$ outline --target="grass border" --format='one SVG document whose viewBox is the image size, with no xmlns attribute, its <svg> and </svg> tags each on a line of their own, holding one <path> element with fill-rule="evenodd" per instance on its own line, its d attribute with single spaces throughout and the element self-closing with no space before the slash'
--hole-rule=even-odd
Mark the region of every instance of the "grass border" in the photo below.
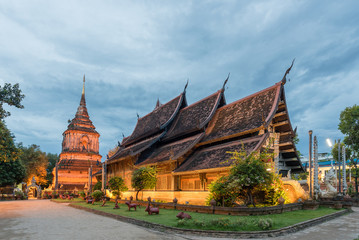
<svg viewBox="0 0 359 240">
<path fill-rule="evenodd" d="M 302 222 L 286 227 L 278 229 L 265 231 L 244 231 L 240 232 L 236 231 L 220 231 L 208 230 L 186 229 L 179 228 L 166 226 L 159 224 L 153 223 L 132 218 L 105 212 L 98 210 L 88 208 L 70 203 L 67 206 L 93 213 L 99 215 L 109 217 L 123 222 L 130 223 L 135 225 L 152 229 L 158 231 L 168 233 L 183 234 L 210 237 L 228 238 L 228 237 L 251 238 L 257 238 L 274 237 L 281 236 L 296 232 L 303 229 L 322 223 L 341 216 L 345 214 L 350 212 L 350 209 L 346 209 L 327 215 Z M 65 203 L 67 202 L 62 202 L 52 201 L 58 203 Z"/>
</svg>

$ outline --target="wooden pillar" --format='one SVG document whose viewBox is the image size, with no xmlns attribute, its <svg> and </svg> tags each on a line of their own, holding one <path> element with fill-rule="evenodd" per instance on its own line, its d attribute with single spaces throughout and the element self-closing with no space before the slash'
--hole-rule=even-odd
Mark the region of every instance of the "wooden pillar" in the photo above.
<svg viewBox="0 0 359 240">
<path fill-rule="evenodd" d="M 280 173 L 279 172 L 279 160 L 280 156 L 279 145 L 279 140 L 280 134 L 278 133 L 274 133 L 274 169 L 276 174 Z"/>
</svg>

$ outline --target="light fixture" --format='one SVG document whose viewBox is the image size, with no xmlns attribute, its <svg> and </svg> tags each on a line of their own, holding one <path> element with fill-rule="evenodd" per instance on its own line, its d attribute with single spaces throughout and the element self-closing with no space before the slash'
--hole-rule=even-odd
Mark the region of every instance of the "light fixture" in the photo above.
<svg viewBox="0 0 359 240">
<path fill-rule="evenodd" d="M 333 146 L 331 141 L 328 137 L 326 140 L 327 144 L 330 148 Z"/>
</svg>

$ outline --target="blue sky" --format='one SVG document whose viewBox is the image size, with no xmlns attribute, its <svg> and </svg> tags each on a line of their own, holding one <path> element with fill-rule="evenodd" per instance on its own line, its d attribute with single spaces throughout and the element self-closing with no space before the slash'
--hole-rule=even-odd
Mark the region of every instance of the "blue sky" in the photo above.
<svg viewBox="0 0 359 240">
<path fill-rule="evenodd" d="M 337 128 L 340 110 L 358 103 L 359 83 L 359 1 L 214 1 L 67 1 L 0 1 L 0 86 L 6 82 L 18 83 L 26 96 L 23 109 L 6 108 L 13 114 L 5 120 L 16 137 L 16 141 L 25 145 L 38 144 L 44 152 L 61 153 L 62 133 L 67 129 L 67 120 L 73 118 L 79 103 L 82 87 L 82 76 L 86 73 L 86 99 L 90 117 L 100 134 L 100 152 L 104 158 L 109 150 L 125 135 L 131 134 L 137 121 L 136 112 L 142 117 L 154 108 L 157 98 L 162 102 L 166 102 L 181 92 L 188 78 L 187 99 L 190 104 L 218 90 L 229 72 L 231 73 L 225 94 L 228 103 L 270 86 L 279 81 L 294 57 L 296 62 L 289 76 L 290 80 L 285 87 L 289 112 L 293 127 L 297 126 L 300 140 L 297 147 L 303 154 L 308 154 L 308 130 L 312 129 L 319 140 L 319 152 L 330 151 L 325 142 L 325 138 L 337 139 L 343 137 Z"/>
</svg>

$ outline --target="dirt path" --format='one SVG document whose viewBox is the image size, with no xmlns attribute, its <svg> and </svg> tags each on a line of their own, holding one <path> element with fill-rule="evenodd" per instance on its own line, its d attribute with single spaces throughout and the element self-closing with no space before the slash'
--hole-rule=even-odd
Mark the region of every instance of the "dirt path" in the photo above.
<svg viewBox="0 0 359 240">
<path fill-rule="evenodd" d="M 125 223 L 109 218 L 93 214 L 83 211 L 68 207 L 64 204 L 53 203 L 48 200 L 29 200 L 27 201 L 12 201 L 0 202 L 0 239 L 36 239 L 40 240 L 59 239 L 114 239 L 141 239 L 150 240 L 155 239 L 178 240 L 183 238 L 153 231 L 133 225 Z"/>
</svg>

